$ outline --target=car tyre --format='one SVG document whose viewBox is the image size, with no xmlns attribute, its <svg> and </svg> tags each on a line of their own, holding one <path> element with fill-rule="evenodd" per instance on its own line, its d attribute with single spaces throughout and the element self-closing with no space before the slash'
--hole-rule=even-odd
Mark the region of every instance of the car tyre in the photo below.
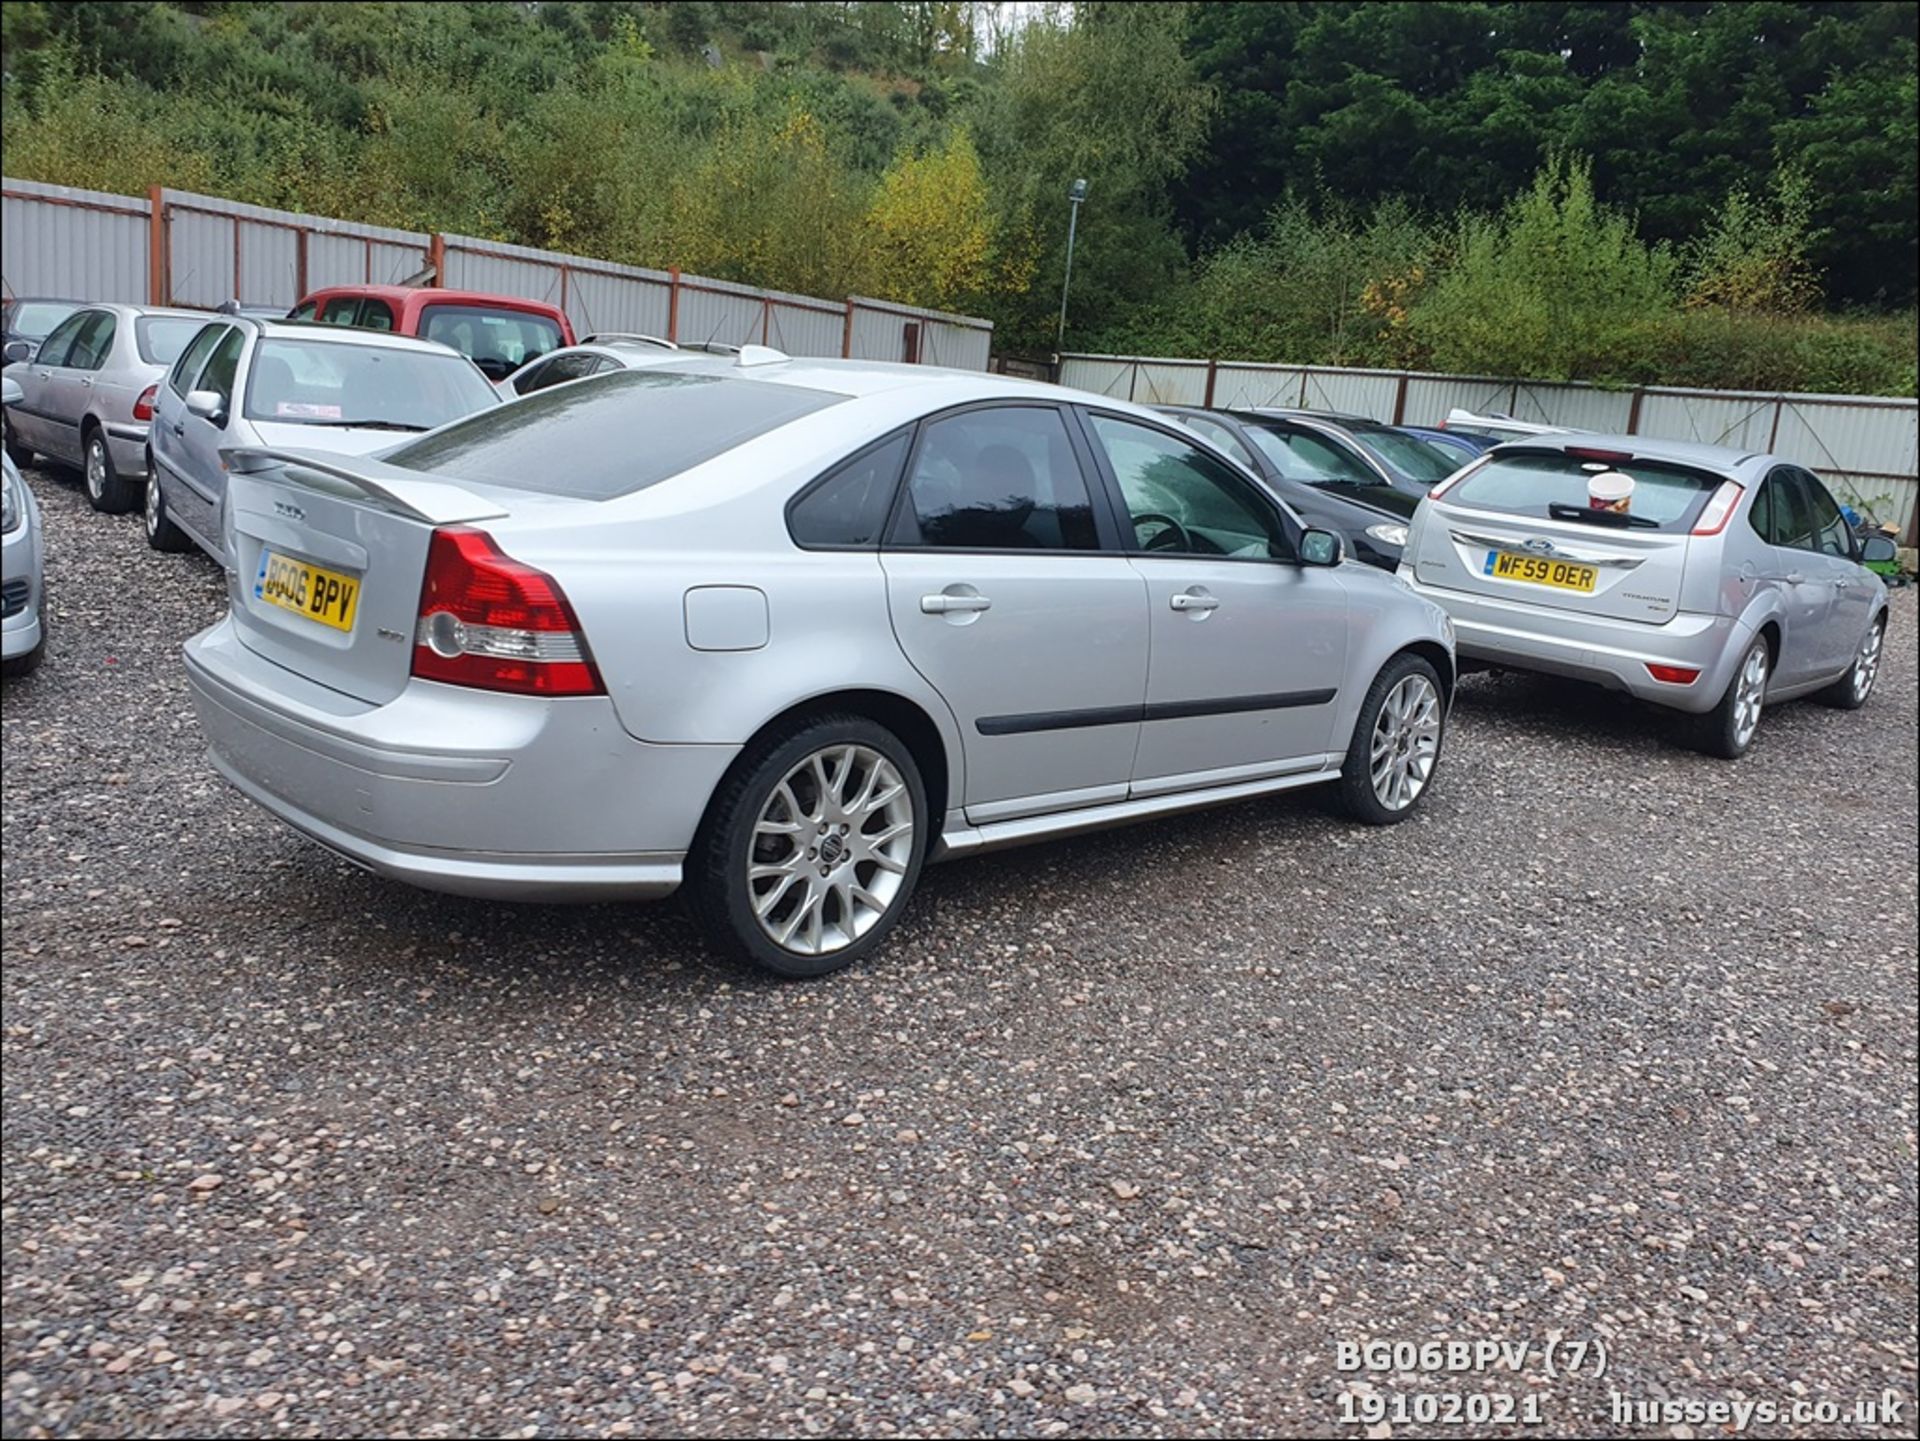
<svg viewBox="0 0 1920 1441">
<path fill-rule="evenodd" d="M 8 420 L 4 422 L 4 451 L 16 466 L 23 469 L 31 465 L 35 456 L 35 452 L 18 440 L 12 423 Z"/>
<path fill-rule="evenodd" d="M 712 799 L 688 859 L 687 894 L 695 918 L 716 950 L 788 978 L 817 978 L 856 963 L 881 945 L 909 904 L 924 861 L 930 826 L 925 786 L 910 750 L 891 731 L 862 716 L 835 713 L 812 718 L 754 741 L 730 769 Z"/>
<path fill-rule="evenodd" d="M 167 512 L 163 490 L 150 453 L 143 511 L 144 529 L 149 546 L 156 551 L 175 553 L 187 550 L 191 543 L 190 539 L 170 518 Z"/>
<path fill-rule="evenodd" d="M 1848 671 L 1833 685 L 1817 693 L 1815 699 L 1829 706 L 1843 710 L 1856 710 L 1865 705 L 1872 693 L 1882 656 L 1888 619 L 1884 611 L 1870 627 Z"/>
<path fill-rule="evenodd" d="M 83 475 L 89 502 L 97 512 L 116 514 L 132 511 L 140 499 L 140 495 L 132 484 L 119 475 L 103 430 L 96 425 L 88 428 L 83 444 Z"/>
<path fill-rule="evenodd" d="M 1764 636 L 1755 636 L 1742 656 L 1724 694 L 1713 709 L 1696 719 L 1694 742 L 1703 753 L 1725 760 L 1737 760 L 1750 750 L 1760 723 L 1773 662 L 1771 648 Z"/>
<path fill-rule="evenodd" d="M 1441 758 L 1446 720 L 1446 692 L 1435 666 L 1417 654 L 1404 651 L 1390 659 L 1373 680 L 1359 711 L 1336 793 L 1342 810 L 1351 818 L 1369 825 L 1388 826 L 1407 819 L 1430 788 Z"/>
<path fill-rule="evenodd" d="M 19 656 L 0 661 L 0 674 L 4 674 L 7 678 L 15 678 L 28 675 L 38 668 L 44 658 L 46 647 L 44 633 L 42 639 L 29 651 Z"/>
</svg>

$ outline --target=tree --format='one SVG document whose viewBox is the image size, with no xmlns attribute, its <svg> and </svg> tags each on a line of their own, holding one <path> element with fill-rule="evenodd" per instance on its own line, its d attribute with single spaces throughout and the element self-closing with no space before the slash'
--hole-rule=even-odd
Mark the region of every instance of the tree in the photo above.
<svg viewBox="0 0 1920 1441">
<path fill-rule="evenodd" d="M 961 126 L 940 147 L 904 154 L 883 177 L 864 218 L 864 288 L 908 303 L 957 310 L 985 296 L 994 287 L 996 225 L 977 153 L 967 130 Z"/>
</svg>

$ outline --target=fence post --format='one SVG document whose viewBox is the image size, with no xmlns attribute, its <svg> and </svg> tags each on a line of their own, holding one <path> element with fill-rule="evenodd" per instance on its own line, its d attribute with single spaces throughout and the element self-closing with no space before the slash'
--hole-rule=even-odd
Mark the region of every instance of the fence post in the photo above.
<svg viewBox="0 0 1920 1441">
<path fill-rule="evenodd" d="M 1636 387 L 1632 395 L 1626 433 L 1631 435 L 1638 434 L 1638 427 L 1645 395 L 1644 387 Z"/>
<path fill-rule="evenodd" d="M 669 269 L 670 280 L 669 311 L 667 331 L 667 340 L 677 342 L 678 317 L 681 283 L 681 272 L 676 266 Z"/>
<path fill-rule="evenodd" d="M 852 297 L 847 297 L 845 304 L 845 318 L 843 330 L 842 358 L 851 358 L 851 348 L 855 315 L 855 305 Z"/>
<path fill-rule="evenodd" d="M 771 309 L 771 297 L 763 295 L 762 338 L 760 343 L 764 346 L 769 343 L 769 333 Z"/>
<path fill-rule="evenodd" d="M 434 287 L 442 288 L 446 287 L 446 247 L 444 234 L 435 231 L 430 237 L 429 246 L 429 261 L 433 274 L 429 284 Z"/>
<path fill-rule="evenodd" d="M 1139 371 L 1139 361 L 1132 362 L 1132 367 L 1130 372 L 1128 392 L 1127 398 L 1130 402 L 1134 400 L 1135 392 Z"/>
<path fill-rule="evenodd" d="M 1409 386 L 1409 374 L 1403 371 L 1398 378 L 1392 424 L 1398 426 L 1404 423 L 1405 409 Z"/>
<path fill-rule="evenodd" d="M 296 232 L 296 303 L 305 299 L 308 291 L 308 253 L 309 231 L 303 228 Z"/>
<path fill-rule="evenodd" d="M 168 273 L 168 224 L 163 199 L 163 188 L 152 184 L 148 189 L 150 210 L 149 219 L 149 257 L 148 278 L 149 304 L 161 306 L 171 305 Z"/>
<path fill-rule="evenodd" d="M 1775 452 L 1784 404 L 1784 400 L 1777 397 L 1775 415 L 1773 419 L 1767 450 L 1770 454 Z"/>
<path fill-rule="evenodd" d="M 1213 407 L 1217 374 L 1217 358 L 1210 358 L 1207 364 L 1207 371 L 1203 406 L 1209 409 Z"/>
</svg>

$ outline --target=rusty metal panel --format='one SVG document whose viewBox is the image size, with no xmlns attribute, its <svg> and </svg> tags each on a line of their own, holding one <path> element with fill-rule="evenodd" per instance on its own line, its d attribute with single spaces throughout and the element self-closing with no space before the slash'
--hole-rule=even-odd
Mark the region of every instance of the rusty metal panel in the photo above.
<svg viewBox="0 0 1920 1441">
<path fill-rule="evenodd" d="M 1304 409 L 1331 412 L 1390 422 L 1393 418 L 1400 378 L 1399 373 L 1367 370 L 1311 367 L 1304 370 Z"/>
<path fill-rule="evenodd" d="M 1920 477 L 1920 403 L 1894 398 L 1789 395 L 1776 398 L 1780 415 L 1770 449 L 1777 454 L 1818 470 L 1851 473 L 1866 472 Z"/>
<path fill-rule="evenodd" d="M 0 183 L 5 196 L 0 206 L 0 276 L 6 295 L 35 295 L 89 301 L 143 303 L 148 301 L 148 200 L 9 178 Z"/>
<path fill-rule="evenodd" d="M 1306 376 L 1301 368 L 1275 365 L 1222 363 L 1217 367 L 1212 404 L 1218 408 L 1299 407 L 1306 392 Z"/>
<path fill-rule="evenodd" d="M 577 335 L 612 332 L 652 335 L 665 338 L 670 324 L 670 276 L 656 272 L 583 269 L 569 273 L 566 308 Z"/>
<path fill-rule="evenodd" d="M 280 226 L 271 226 L 237 219 L 239 254 L 236 296 L 249 304 L 282 306 L 290 309 L 301 298 L 298 260 L 299 232 Z"/>
<path fill-rule="evenodd" d="M 1064 386 L 1089 392 L 1093 394 L 1124 398 L 1131 369 L 1131 363 L 1116 357 L 1066 354 L 1061 357 L 1058 383 Z"/>
<path fill-rule="evenodd" d="M 1648 391 L 1643 401 L 1637 434 L 1729 447 L 1746 452 L 1768 452 L 1776 410 L 1771 396 L 1674 390 Z"/>
<path fill-rule="evenodd" d="M 232 216 L 168 204 L 168 304 L 212 308 L 237 297 L 235 278 L 235 234 L 238 221 Z"/>
<path fill-rule="evenodd" d="M 463 236 L 443 235 L 446 273 L 439 283 L 448 288 L 476 291 L 560 304 L 563 257 L 555 253 Z"/>
<path fill-rule="evenodd" d="M 766 344 L 793 356 L 837 357 L 841 355 L 845 331 L 845 306 L 829 306 L 819 300 L 769 290 Z"/>
<path fill-rule="evenodd" d="M 401 282 L 417 276 L 427 265 L 428 236 L 420 233 L 262 207 L 194 193 L 166 190 L 161 195 L 168 240 L 168 281 L 175 303 L 212 306 L 234 298 L 248 305 L 292 305 L 306 292 L 332 285 Z M 305 245 L 304 287 L 300 256 Z"/>
</svg>

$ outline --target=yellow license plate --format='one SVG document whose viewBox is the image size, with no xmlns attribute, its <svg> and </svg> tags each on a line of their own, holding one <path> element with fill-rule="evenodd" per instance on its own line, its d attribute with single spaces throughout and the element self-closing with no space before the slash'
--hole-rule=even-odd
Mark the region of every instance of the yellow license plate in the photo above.
<svg viewBox="0 0 1920 1441">
<path fill-rule="evenodd" d="M 359 581 L 353 577 L 290 558 L 263 548 L 255 585 L 256 598 L 340 631 L 351 631 L 358 597 Z"/>
<path fill-rule="evenodd" d="M 1597 582 L 1597 568 L 1593 566 L 1509 552 L 1489 551 L 1484 570 L 1485 575 L 1584 593 L 1593 593 Z"/>
</svg>

